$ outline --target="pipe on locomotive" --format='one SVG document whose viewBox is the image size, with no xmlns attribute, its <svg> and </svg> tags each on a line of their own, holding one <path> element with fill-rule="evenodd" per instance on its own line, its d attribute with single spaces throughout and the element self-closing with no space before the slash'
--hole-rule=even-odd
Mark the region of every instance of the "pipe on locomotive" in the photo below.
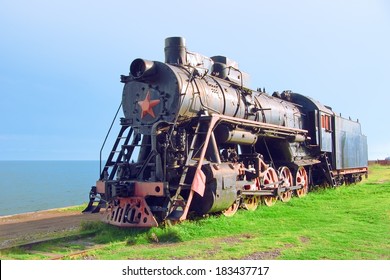
<svg viewBox="0 0 390 280">
<path fill-rule="evenodd" d="M 221 143 L 227 143 L 245 145 L 254 145 L 257 141 L 257 135 L 252 133 L 249 131 L 238 129 L 232 129 L 226 125 L 219 125 L 215 130 L 215 134 L 218 142 Z"/>
<path fill-rule="evenodd" d="M 182 65 L 187 63 L 187 50 L 185 44 L 185 38 L 181 37 L 170 37 L 165 39 L 165 46 L 164 50 L 165 54 L 165 63 Z M 130 68 L 130 73 L 135 79 L 139 79 L 148 77 L 153 76 L 156 72 L 153 61 L 137 58 L 131 63 Z"/>
<path fill-rule="evenodd" d="M 182 65 L 183 64 L 187 64 L 187 51 L 185 43 L 185 38 L 181 37 L 170 37 L 165 39 L 165 46 L 164 50 L 165 56 L 165 63 Z"/>
</svg>

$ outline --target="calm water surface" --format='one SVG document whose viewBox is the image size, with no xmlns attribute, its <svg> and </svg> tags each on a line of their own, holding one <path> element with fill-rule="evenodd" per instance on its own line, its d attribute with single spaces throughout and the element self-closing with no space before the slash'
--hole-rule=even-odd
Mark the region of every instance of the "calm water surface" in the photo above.
<svg viewBox="0 0 390 280">
<path fill-rule="evenodd" d="M 88 194 L 91 186 L 94 185 L 99 176 L 99 161 L 0 161 L 0 216 L 69 206 L 78 205 L 88 201 Z"/>
</svg>

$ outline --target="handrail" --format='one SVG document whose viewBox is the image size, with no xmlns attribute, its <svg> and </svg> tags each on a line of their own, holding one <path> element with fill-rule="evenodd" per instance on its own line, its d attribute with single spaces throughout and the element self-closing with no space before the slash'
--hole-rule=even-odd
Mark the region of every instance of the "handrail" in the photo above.
<svg viewBox="0 0 390 280">
<path fill-rule="evenodd" d="M 102 152 L 105 145 L 108 137 L 110 133 L 114 123 L 116 119 L 120 109 L 122 105 L 122 100 L 121 102 L 112 121 L 112 122 L 108 131 L 105 138 L 100 150 L 100 172 L 99 176 L 103 175 L 102 174 Z"/>
</svg>

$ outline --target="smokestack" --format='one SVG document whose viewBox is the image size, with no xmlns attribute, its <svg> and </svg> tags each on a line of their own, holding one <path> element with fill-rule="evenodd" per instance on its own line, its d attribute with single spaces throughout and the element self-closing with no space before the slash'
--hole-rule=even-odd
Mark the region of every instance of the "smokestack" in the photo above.
<svg viewBox="0 0 390 280">
<path fill-rule="evenodd" d="M 181 37 L 170 37 L 165 39 L 165 46 L 164 50 L 165 54 L 165 63 L 182 65 L 187 63 L 187 54 L 185 42 L 185 38 Z"/>
</svg>

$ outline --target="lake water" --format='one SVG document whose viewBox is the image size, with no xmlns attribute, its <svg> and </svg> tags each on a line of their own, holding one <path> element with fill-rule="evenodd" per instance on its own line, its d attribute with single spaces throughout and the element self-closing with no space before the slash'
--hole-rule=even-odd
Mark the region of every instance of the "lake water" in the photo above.
<svg viewBox="0 0 390 280">
<path fill-rule="evenodd" d="M 88 196 L 91 186 L 94 185 L 99 176 L 99 161 L 0 161 L 0 216 L 64 207 L 68 206 L 79 205 L 88 201 Z"/>
</svg>

